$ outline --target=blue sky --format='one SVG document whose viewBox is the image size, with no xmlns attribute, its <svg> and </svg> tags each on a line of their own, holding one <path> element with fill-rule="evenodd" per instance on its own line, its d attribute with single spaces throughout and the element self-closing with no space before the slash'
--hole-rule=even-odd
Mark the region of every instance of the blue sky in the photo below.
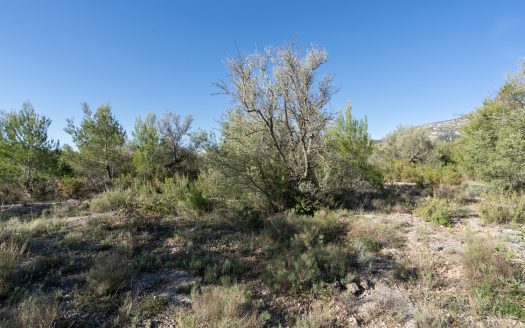
<svg viewBox="0 0 525 328">
<path fill-rule="evenodd" d="M 520 60 L 525 57 L 525 1 L 293 1 L 48 1 L 0 0 L 0 110 L 19 109 L 24 100 L 30 100 L 37 110 L 53 120 L 50 135 L 68 144 L 71 140 L 63 131 L 67 117 L 81 118 L 81 102 L 87 101 L 93 109 L 105 102 L 110 102 L 117 117 L 130 133 L 137 115 L 168 110 L 194 115 L 196 128 L 215 129 L 217 121 L 229 106 L 229 99 L 213 95 L 212 83 L 227 76 L 227 71 L 223 64 L 225 58 L 236 53 L 236 45 L 242 50 L 249 51 L 292 41 L 306 49 L 312 42 L 329 50 L 329 61 L 322 71 L 334 74 L 334 82 L 340 89 L 330 104 L 332 110 L 340 109 L 351 99 L 356 116 L 368 116 L 370 134 L 378 139 L 400 124 L 415 124 L 452 118 L 475 109 L 485 97 L 493 95 L 507 73 L 516 71 Z"/>
</svg>

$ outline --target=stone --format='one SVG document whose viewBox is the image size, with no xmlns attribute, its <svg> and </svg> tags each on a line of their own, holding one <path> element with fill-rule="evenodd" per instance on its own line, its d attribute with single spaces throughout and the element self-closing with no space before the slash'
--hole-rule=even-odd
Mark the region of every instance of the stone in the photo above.
<svg viewBox="0 0 525 328">
<path fill-rule="evenodd" d="M 370 288 L 370 284 L 368 280 L 365 279 L 365 280 L 360 281 L 360 287 L 365 290 L 369 289 Z"/>
<path fill-rule="evenodd" d="M 359 291 L 359 286 L 355 283 L 349 283 L 345 285 L 346 289 L 352 293 L 352 294 L 356 295 Z"/>
</svg>

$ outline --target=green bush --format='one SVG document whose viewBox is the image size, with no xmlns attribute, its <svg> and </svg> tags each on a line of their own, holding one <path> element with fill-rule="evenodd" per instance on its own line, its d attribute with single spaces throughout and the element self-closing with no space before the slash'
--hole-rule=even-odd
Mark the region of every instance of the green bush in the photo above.
<svg viewBox="0 0 525 328">
<path fill-rule="evenodd" d="M 298 292 L 310 289 L 316 284 L 323 282 L 332 282 L 342 279 L 350 270 L 351 256 L 347 249 L 337 246 L 333 242 L 345 232 L 344 226 L 338 218 L 344 213 L 338 212 L 332 213 L 321 211 L 312 216 L 303 216 L 291 213 L 277 215 L 270 219 L 264 231 L 266 240 L 264 251 L 270 258 L 267 265 L 264 279 L 274 290 L 290 292 Z"/>
<path fill-rule="evenodd" d="M 420 216 L 420 217 L 429 222 L 433 222 L 444 226 L 448 226 L 452 225 L 452 217 L 454 214 L 454 209 L 453 205 L 450 201 L 442 199 L 432 198 L 433 199 L 420 201 L 417 205 L 416 209 L 414 210 L 416 215 Z"/>
<path fill-rule="evenodd" d="M 525 64 L 515 75 L 510 75 L 498 92 L 496 96 L 486 99 L 478 109 L 469 115 L 469 121 L 463 129 L 461 139 L 464 149 L 465 163 L 478 177 L 507 189 L 521 190 L 525 189 L 525 137 Z"/>
<path fill-rule="evenodd" d="M 463 266 L 475 306 L 478 311 L 496 314 L 511 315 L 521 320 L 525 320 L 525 271 L 525 267 L 521 264 L 512 261 L 510 254 L 505 248 L 486 238 L 471 238 L 467 242 L 467 246 L 463 255 Z"/>
<path fill-rule="evenodd" d="M 93 198 L 90 203 L 90 210 L 96 213 L 100 213 L 118 210 L 124 209 L 132 206 L 133 202 L 134 194 L 131 189 L 115 189 L 113 190 L 107 191 Z"/>
<path fill-rule="evenodd" d="M 288 212 L 279 214 L 269 218 L 265 223 L 264 235 L 271 239 L 273 245 L 280 246 L 287 248 L 295 240 L 302 239 L 305 244 L 311 244 L 320 240 L 325 243 L 333 241 L 344 234 L 344 224 L 340 221 L 340 217 L 348 214 L 343 211 L 328 211 L 323 210 L 316 212 L 313 216 L 299 215 L 293 212 Z M 307 241 L 303 239 L 311 239 Z"/>
<path fill-rule="evenodd" d="M 485 194 L 482 196 L 483 200 L 480 209 L 480 214 L 484 223 L 516 223 L 521 224 L 525 223 L 525 194 L 511 191 L 506 192 L 502 191 L 503 192 L 494 192 Z"/>
<path fill-rule="evenodd" d="M 86 184 L 85 179 L 77 177 L 66 177 L 59 178 L 56 182 L 56 192 L 61 199 L 80 198 L 86 195 Z"/>
<path fill-rule="evenodd" d="M 203 194 L 188 178 L 178 176 L 174 178 L 167 178 L 161 183 L 156 183 L 148 182 L 136 184 L 126 189 L 116 188 L 99 195 L 91 201 L 90 207 L 93 212 L 104 212 L 118 210 L 124 210 L 133 214 L 145 217 L 159 215 L 165 215 L 182 214 L 190 216 L 210 211 L 212 207 L 212 203 Z"/>
</svg>

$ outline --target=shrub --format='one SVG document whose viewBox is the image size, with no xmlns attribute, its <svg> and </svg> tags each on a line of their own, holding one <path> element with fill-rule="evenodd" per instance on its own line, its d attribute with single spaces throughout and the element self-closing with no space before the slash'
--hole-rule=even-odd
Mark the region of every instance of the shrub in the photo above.
<svg viewBox="0 0 525 328">
<path fill-rule="evenodd" d="M 321 239 L 324 243 L 333 241 L 344 234 L 344 224 L 340 221 L 340 217 L 348 214 L 343 211 L 328 211 L 322 210 L 315 213 L 313 216 L 299 215 L 293 212 L 282 213 L 269 218 L 265 223 L 264 234 L 275 244 L 273 245 L 288 247 L 293 240 L 309 238 L 309 241 L 303 240 L 306 243 L 311 243 Z"/>
<path fill-rule="evenodd" d="M 201 293 L 196 292 L 192 293 L 192 302 L 190 310 L 184 309 L 177 310 L 176 319 L 178 326 L 190 328 L 215 327 L 220 328 L 254 328 L 263 327 L 267 316 L 258 314 L 254 308 L 250 294 L 245 287 L 239 285 L 235 285 L 230 287 L 213 287 Z"/>
<path fill-rule="evenodd" d="M 121 254 L 114 253 L 106 256 L 96 258 L 92 267 L 87 274 L 87 282 L 88 288 L 92 295 L 97 297 L 101 296 L 105 296 L 113 292 L 117 292 L 127 284 L 134 273 L 129 260 Z"/>
<path fill-rule="evenodd" d="M 510 192 L 496 192 L 484 194 L 482 203 L 480 209 L 480 214 L 484 223 L 496 223 L 500 224 L 505 223 L 516 223 L 521 224 L 525 223 L 525 194 L 516 192 L 508 191 Z"/>
<path fill-rule="evenodd" d="M 140 311 L 142 315 L 146 317 L 150 317 L 160 313 L 167 307 L 168 303 L 167 298 L 159 295 L 153 295 L 155 296 L 150 296 L 146 298 L 141 302 L 140 307 Z"/>
<path fill-rule="evenodd" d="M 113 211 L 123 209 L 133 204 L 133 194 L 132 190 L 128 189 L 123 190 L 119 189 L 115 189 L 113 190 L 107 191 L 93 198 L 90 203 L 90 208 L 92 212 L 99 213 Z"/>
<path fill-rule="evenodd" d="M 433 198 L 429 200 L 424 200 L 419 202 L 415 210 L 415 214 L 421 217 L 427 221 L 436 223 L 440 225 L 447 226 L 452 225 L 452 217 L 454 213 L 454 209 L 451 202 L 443 199 Z"/>
<path fill-rule="evenodd" d="M 60 198 L 65 199 L 76 198 L 80 198 L 85 195 L 86 183 L 83 178 L 73 177 L 62 177 L 56 181 L 56 185 L 55 188 L 57 193 Z"/>
<path fill-rule="evenodd" d="M 145 252 L 144 252 L 136 256 L 134 260 L 134 264 L 136 269 L 141 272 L 154 272 L 158 270 L 162 265 L 162 260 L 157 256 L 156 255 Z"/>
<path fill-rule="evenodd" d="M 203 194 L 188 178 L 177 176 L 174 178 L 167 178 L 161 183 L 156 183 L 147 182 L 134 185 L 126 189 L 122 189 L 116 188 L 99 195 L 91 201 L 91 210 L 94 212 L 104 212 L 118 210 L 124 210 L 128 212 L 139 216 L 148 217 L 161 215 L 184 214 L 189 216 L 193 216 L 200 213 L 210 211 L 212 207 L 212 203 Z"/>
<path fill-rule="evenodd" d="M 266 238 L 265 251 L 270 257 L 264 277 L 266 282 L 275 290 L 291 292 L 298 292 L 306 290 L 321 282 L 332 282 L 342 279 L 349 272 L 351 255 L 346 250 L 331 243 L 344 233 L 344 226 L 339 219 L 341 212 L 329 213 L 331 212 L 319 211 L 313 217 L 298 215 L 294 213 L 280 214 L 270 219 L 264 233 Z"/>
<path fill-rule="evenodd" d="M 320 272 L 315 255 L 312 251 L 301 253 L 292 252 L 284 254 L 273 260 L 267 265 L 265 280 L 275 291 L 283 291 L 298 292 L 306 290 L 312 287 L 315 282 L 317 282 L 320 276 Z"/>
<path fill-rule="evenodd" d="M 461 137 L 464 148 L 464 154 L 466 163 L 474 172 L 478 176 L 503 187 L 513 189 L 525 189 L 525 183 L 525 134 L 525 64 L 515 75 L 510 75 L 498 92 L 496 96 L 485 100 L 477 110 L 469 115 L 469 123 L 464 127 Z"/>
<path fill-rule="evenodd" d="M 507 250 L 494 242 L 485 238 L 472 238 L 467 242 L 467 246 L 463 255 L 463 267 L 470 285 L 471 292 L 476 306 L 479 311 L 491 312 L 497 314 L 511 315 L 525 321 L 525 269 L 522 264 L 512 262 Z"/>
</svg>

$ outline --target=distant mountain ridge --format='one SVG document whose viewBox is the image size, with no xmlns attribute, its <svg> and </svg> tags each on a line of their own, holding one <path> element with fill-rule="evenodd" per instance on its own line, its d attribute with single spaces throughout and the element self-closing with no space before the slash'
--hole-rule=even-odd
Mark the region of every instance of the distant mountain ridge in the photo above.
<svg viewBox="0 0 525 328">
<path fill-rule="evenodd" d="M 466 124 L 470 120 L 464 115 L 457 118 L 453 119 L 428 123 L 421 125 L 417 126 L 417 128 L 421 128 L 427 130 L 431 138 L 434 139 L 446 141 L 452 141 L 456 139 L 460 136 L 461 132 L 461 127 Z"/>
</svg>

